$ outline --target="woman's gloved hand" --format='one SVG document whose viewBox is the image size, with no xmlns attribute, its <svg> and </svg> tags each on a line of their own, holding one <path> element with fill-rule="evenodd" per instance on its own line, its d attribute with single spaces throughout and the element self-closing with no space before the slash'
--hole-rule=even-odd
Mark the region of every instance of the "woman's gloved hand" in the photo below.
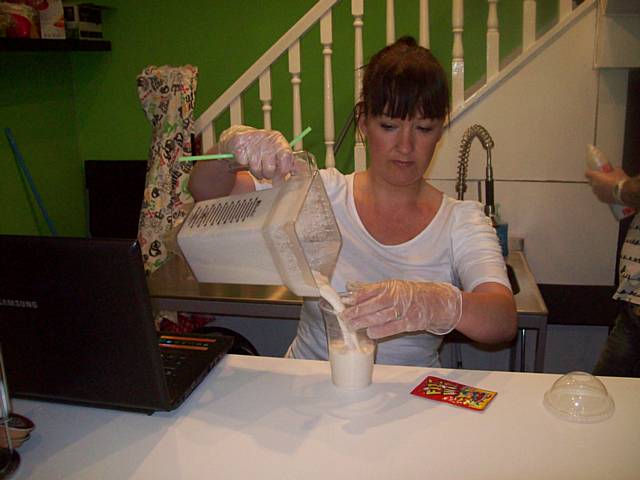
<svg viewBox="0 0 640 480">
<path fill-rule="evenodd" d="M 456 287 L 447 283 L 405 281 L 401 280 L 389 280 L 381 282 L 362 284 L 348 284 L 347 288 L 352 292 L 345 304 L 348 305 L 341 317 L 355 329 L 367 328 L 367 333 L 370 338 L 381 338 L 404 332 L 425 331 L 439 335 L 447 334 L 455 328 L 460 320 L 462 312 L 462 292 Z"/>
<path fill-rule="evenodd" d="M 248 166 L 252 174 L 259 179 L 283 178 L 294 169 L 295 158 L 288 142 L 280 132 L 273 130 L 261 130 L 242 125 L 234 125 L 221 134 L 218 145 L 219 153 L 232 153 L 235 157 L 235 161 L 244 166 Z"/>
</svg>

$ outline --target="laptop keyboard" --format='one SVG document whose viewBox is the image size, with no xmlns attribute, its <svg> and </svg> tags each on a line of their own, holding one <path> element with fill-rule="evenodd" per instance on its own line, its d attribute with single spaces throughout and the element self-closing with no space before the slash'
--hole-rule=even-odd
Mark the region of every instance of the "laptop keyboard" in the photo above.
<svg viewBox="0 0 640 480">
<path fill-rule="evenodd" d="M 168 335 L 161 335 L 159 338 L 159 344 L 165 375 L 169 379 L 180 376 L 180 370 L 186 366 L 189 362 L 189 357 L 195 353 L 207 351 L 216 340 L 210 338 Z"/>
<path fill-rule="evenodd" d="M 178 375 L 181 367 L 183 366 L 187 358 L 186 355 L 173 352 L 169 352 L 161 351 L 161 355 L 165 376 L 169 377 L 173 377 Z"/>
</svg>

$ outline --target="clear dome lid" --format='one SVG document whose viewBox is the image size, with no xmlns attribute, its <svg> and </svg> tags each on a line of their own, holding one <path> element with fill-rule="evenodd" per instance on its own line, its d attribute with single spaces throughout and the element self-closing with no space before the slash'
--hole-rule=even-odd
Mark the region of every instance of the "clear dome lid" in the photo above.
<svg viewBox="0 0 640 480">
<path fill-rule="evenodd" d="M 559 378 L 545 394 L 543 403 L 550 412 L 564 420 L 582 423 L 592 423 L 602 421 L 608 418 L 613 414 L 615 407 L 614 402 L 603 383 L 597 377 L 585 372 L 575 371 L 566 374 Z"/>
</svg>

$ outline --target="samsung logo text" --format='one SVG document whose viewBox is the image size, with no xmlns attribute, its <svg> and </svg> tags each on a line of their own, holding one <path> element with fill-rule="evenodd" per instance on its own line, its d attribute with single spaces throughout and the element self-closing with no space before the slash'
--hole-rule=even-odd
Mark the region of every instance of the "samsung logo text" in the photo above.
<svg viewBox="0 0 640 480">
<path fill-rule="evenodd" d="M 38 302 L 36 301 L 21 300 L 15 299 L 0 298 L 0 306 L 14 307 L 21 308 L 25 308 L 38 309 Z"/>
</svg>

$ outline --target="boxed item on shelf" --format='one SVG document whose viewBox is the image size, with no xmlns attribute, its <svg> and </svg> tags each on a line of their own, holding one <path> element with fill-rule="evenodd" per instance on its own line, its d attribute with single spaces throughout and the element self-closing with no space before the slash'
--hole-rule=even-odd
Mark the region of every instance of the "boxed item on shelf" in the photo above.
<svg viewBox="0 0 640 480">
<path fill-rule="evenodd" d="M 41 38 L 46 39 L 63 39 L 66 37 L 64 15 L 63 11 L 62 0 L 50 0 L 44 2 L 43 9 L 39 10 L 40 24 Z"/>
<path fill-rule="evenodd" d="M 86 39 L 103 40 L 102 23 L 102 10 L 105 8 L 92 3 L 81 3 L 64 1 L 63 5 L 66 34 L 67 38 L 88 40 Z"/>
</svg>

